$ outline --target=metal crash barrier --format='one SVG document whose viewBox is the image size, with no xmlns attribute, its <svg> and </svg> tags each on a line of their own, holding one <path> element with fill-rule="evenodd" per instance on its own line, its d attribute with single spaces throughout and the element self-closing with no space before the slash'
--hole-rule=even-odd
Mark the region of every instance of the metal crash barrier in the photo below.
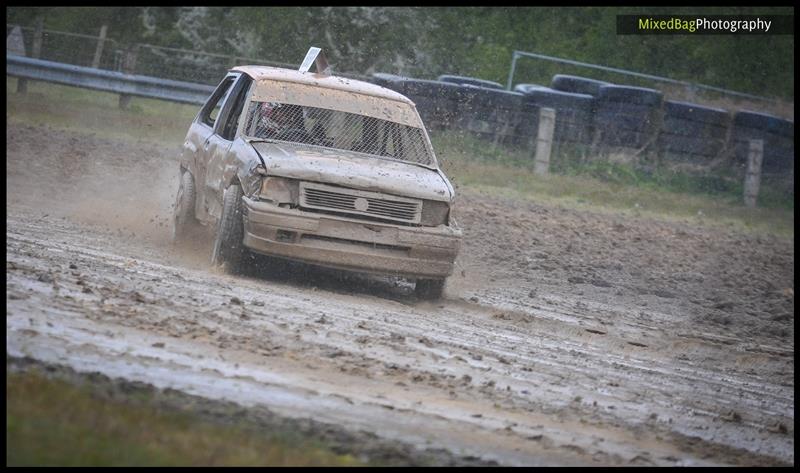
<svg viewBox="0 0 800 473">
<path fill-rule="evenodd" d="M 208 85 L 157 78 L 79 66 L 7 54 L 7 75 L 22 78 L 61 84 L 126 95 L 165 100 L 181 103 L 203 105 L 216 87 Z"/>
</svg>

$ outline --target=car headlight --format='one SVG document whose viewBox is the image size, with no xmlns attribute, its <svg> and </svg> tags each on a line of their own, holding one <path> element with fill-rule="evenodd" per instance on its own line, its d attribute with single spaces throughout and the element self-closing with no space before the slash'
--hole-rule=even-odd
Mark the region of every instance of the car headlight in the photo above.
<svg viewBox="0 0 800 473">
<path fill-rule="evenodd" d="M 444 224 L 448 224 L 448 220 L 450 209 L 450 204 L 447 202 L 425 200 L 423 203 L 421 219 L 421 224 L 425 226 L 436 226 Z"/>
<path fill-rule="evenodd" d="M 260 200 L 266 200 L 271 201 L 277 205 L 285 204 L 296 205 L 298 202 L 298 182 L 290 179 L 275 177 L 267 177 L 262 180 L 259 196 Z"/>
</svg>

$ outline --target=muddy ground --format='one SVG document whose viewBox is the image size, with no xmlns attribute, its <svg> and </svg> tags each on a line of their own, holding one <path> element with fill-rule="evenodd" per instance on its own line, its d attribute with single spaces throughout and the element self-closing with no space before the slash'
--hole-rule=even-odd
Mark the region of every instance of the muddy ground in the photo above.
<svg viewBox="0 0 800 473">
<path fill-rule="evenodd" d="M 446 450 L 460 465 L 475 461 L 514 465 L 785 465 L 794 464 L 794 241 L 683 222 L 565 209 L 460 190 L 458 219 L 465 232 L 464 245 L 444 300 L 433 303 L 415 300 L 410 282 L 261 260 L 262 266 L 242 278 L 221 274 L 209 268 L 210 240 L 202 238 L 182 249 L 169 244 L 169 212 L 177 185 L 176 148 L 35 126 L 7 125 L 7 353 L 181 391 L 204 398 L 219 399 L 293 419 L 309 419 L 350 432 L 366 432 L 420 451 Z"/>
</svg>

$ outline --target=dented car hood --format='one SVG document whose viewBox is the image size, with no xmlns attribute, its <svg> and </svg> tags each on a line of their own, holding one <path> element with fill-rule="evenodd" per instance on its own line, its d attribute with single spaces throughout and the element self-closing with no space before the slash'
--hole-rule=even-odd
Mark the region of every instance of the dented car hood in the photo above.
<svg viewBox="0 0 800 473">
<path fill-rule="evenodd" d="M 410 197 L 442 201 L 450 201 L 452 197 L 452 190 L 449 184 L 439 170 L 416 165 L 373 157 L 354 152 L 302 146 L 285 143 L 255 141 L 250 143 L 261 156 L 270 175 L 333 184 L 353 188 Z"/>
</svg>

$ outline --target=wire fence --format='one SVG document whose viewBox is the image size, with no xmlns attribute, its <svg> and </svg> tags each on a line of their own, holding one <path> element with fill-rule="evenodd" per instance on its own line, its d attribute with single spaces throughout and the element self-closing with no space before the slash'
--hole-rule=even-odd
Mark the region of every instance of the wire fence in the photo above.
<svg viewBox="0 0 800 473">
<path fill-rule="evenodd" d="M 752 94 L 696 83 L 605 66 L 521 51 L 513 51 L 506 88 L 510 91 L 514 84 L 525 83 L 539 83 L 548 86 L 551 76 L 566 74 L 626 85 L 652 88 L 660 91 L 666 99 L 696 102 L 708 106 L 722 107 L 732 110 L 757 110 L 764 111 L 792 120 L 794 115 L 794 100 L 784 100 Z"/>
<path fill-rule="evenodd" d="M 105 37 L 42 29 L 38 46 L 36 28 L 11 24 L 7 24 L 7 53 L 13 53 L 62 63 L 175 80 L 193 82 L 210 85 L 217 85 L 228 69 L 240 65 L 260 65 L 296 69 L 299 64 L 292 64 L 260 58 L 255 58 L 198 51 L 139 43 L 125 44 Z M 367 76 L 354 73 L 336 71 L 337 75 L 362 80 L 370 80 Z M 20 41 L 10 41 L 9 37 L 20 34 Z M 9 50 L 11 43 L 15 44 L 14 51 Z"/>
</svg>

